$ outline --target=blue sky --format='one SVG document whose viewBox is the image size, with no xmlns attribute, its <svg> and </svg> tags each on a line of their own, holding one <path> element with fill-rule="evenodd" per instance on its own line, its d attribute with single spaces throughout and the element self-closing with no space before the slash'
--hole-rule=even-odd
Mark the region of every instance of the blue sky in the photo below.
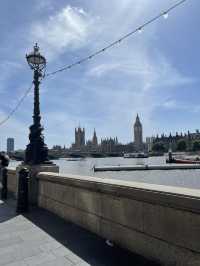
<svg viewBox="0 0 200 266">
<path fill-rule="evenodd" d="M 199 15 L 200 1 L 196 0 L 188 0 L 185 4 L 172 12 L 166 20 L 162 18 L 139 33 L 123 42 L 121 44 L 88 62 L 72 69 L 50 77 L 41 83 L 41 103 L 42 123 L 45 128 L 45 140 L 50 148 L 53 144 L 70 145 L 74 140 L 74 128 L 79 125 L 86 128 L 86 139 L 91 138 L 95 127 L 99 138 L 109 136 L 118 136 L 119 141 L 125 143 L 133 140 L 133 123 L 138 112 L 143 125 L 144 136 L 180 131 L 194 130 L 200 128 L 200 104 L 199 57 L 200 38 L 199 31 L 200 19 Z M 175 0 L 160 1 L 156 0 L 111 0 L 59 1 L 51 0 L 13 1 L 9 0 L 1 2 L 0 16 L 1 30 L 0 61 L 0 120 L 4 119 L 29 86 L 32 80 L 32 73 L 25 60 L 25 54 L 31 51 L 34 43 L 38 42 L 42 52 L 48 60 L 47 72 L 55 70 L 64 65 L 69 64 L 117 39 L 175 3 Z M 28 128 L 32 122 L 33 95 L 31 92 L 20 108 L 10 120 L 0 128 L 0 149 L 5 149 L 6 137 L 15 137 L 16 148 L 24 148 L 28 141 Z"/>
</svg>

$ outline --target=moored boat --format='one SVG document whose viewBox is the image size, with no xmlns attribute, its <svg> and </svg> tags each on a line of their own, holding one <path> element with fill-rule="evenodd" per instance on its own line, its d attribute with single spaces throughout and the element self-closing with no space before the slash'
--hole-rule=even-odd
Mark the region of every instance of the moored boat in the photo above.
<svg viewBox="0 0 200 266">
<path fill-rule="evenodd" d="M 200 160 L 183 159 L 173 158 L 172 158 L 172 160 L 167 159 L 166 162 L 169 163 L 184 164 L 200 164 Z"/>
<path fill-rule="evenodd" d="M 171 163 L 180 164 L 200 164 L 200 158 L 198 157 L 195 158 L 197 159 L 182 158 L 175 158 L 172 156 L 172 152 L 170 151 L 168 154 L 168 160 L 167 158 L 166 163 L 170 163 L 171 165 Z"/>
<path fill-rule="evenodd" d="M 126 158 L 148 158 L 148 154 L 142 152 L 140 153 L 125 153 L 123 157 Z"/>
</svg>

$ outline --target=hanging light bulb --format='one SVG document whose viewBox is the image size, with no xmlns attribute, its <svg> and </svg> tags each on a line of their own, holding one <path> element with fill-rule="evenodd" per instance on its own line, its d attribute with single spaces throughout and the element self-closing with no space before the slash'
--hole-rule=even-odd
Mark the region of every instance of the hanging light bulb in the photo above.
<svg viewBox="0 0 200 266">
<path fill-rule="evenodd" d="M 143 32 L 143 28 L 141 26 L 139 29 L 138 27 L 138 32 L 141 34 Z"/>
<path fill-rule="evenodd" d="M 167 12 L 163 12 L 163 15 L 164 19 L 167 19 L 169 15 Z"/>
</svg>

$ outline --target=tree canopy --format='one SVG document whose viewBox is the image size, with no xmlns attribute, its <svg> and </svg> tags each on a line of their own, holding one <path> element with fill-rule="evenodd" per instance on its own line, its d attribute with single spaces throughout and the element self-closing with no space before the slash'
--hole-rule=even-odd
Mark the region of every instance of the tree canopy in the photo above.
<svg viewBox="0 0 200 266">
<path fill-rule="evenodd" d="M 194 141 L 193 144 L 193 151 L 199 151 L 200 149 L 200 141 Z"/>
<path fill-rule="evenodd" d="M 155 143 L 152 148 L 153 151 L 158 152 L 164 152 L 165 150 L 164 144 L 161 142 L 157 143 Z"/>
<path fill-rule="evenodd" d="M 186 151 L 187 147 L 186 141 L 184 140 L 179 140 L 179 141 L 177 145 L 177 150 L 180 151 Z"/>
</svg>

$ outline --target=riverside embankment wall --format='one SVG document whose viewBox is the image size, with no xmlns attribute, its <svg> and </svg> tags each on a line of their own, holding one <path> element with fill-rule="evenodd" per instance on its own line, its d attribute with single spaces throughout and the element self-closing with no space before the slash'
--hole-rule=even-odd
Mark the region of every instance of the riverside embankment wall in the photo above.
<svg viewBox="0 0 200 266">
<path fill-rule="evenodd" d="M 196 266 L 200 265 L 200 191 L 198 190 L 163 186 L 151 184 L 129 182 L 91 177 L 74 176 L 70 175 L 62 176 L 58 174 L 48 173 L 39 173 L 38 177 L 39 181 L 39 206 L 43 207 L 65 219 L 81 226 L 97 234 L 106 239 L 110 239 L 115 243 L 132 251 L 151 259 L 155 259 L 165 265 L 191 265 Z"/>
<path fill-rule="evenodd" d="M 15 168 L 8 168 L 8 176 L 7 181 L 8 191 L 11 192 L 16 198 L 18 187 L 18 177 L 17 172 Z"/>
<path fill-rule="evenodd" d="M 106 239 L 109 239 L 120 246 L 128 249 L 145 257 L 159 261 L 162 265 L 191 266 L 200 266 L 200 190 L 164 186 L 152 184 L 129 182 L 119 180 L 69 175 L 61 175 L 54 173 L 40 172 L 37 176 L 39 188 L 38 195 L 38 202 L 39 206 L 48 210 L 67 220 L 79 225 L 97 234 Z M 18 178 L 15 169 L 8 169 L 8 189 L 16 195 Z"/>
</svg>

